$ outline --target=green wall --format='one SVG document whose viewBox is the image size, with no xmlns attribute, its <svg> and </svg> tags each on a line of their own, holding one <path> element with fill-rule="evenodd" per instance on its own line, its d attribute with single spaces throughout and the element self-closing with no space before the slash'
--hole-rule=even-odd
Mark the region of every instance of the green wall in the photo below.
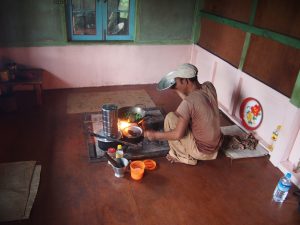
<svg viewBox="0 0 300 225">
<path fill-rule="evenodd" d="M 0 0 L 0 25 L 1 29 L 0 42 L 0 46 L 26 46 L 63 45 L 72 44 L 75 42 L 68 42 L 67 37 L 64 1 L 46 0 Z M 192 43 L 193 29 L 196 0 L 175 0 L 171 1 L 167 0 L 136 0 L 136 34 L 135 43 Z M 101 43 L 100 41 L 95 43 Z"/>
<path fill-rule="evenodd" d="M 181 42 L 192 43 L 193 37 L 193 26 L 194 22 L 195 8 L 196 0 L 175 0 L 171 1 L 165 0 L 140 0 L 137 5 L 138 11 L 138 18 L 136 42 L 167 42 Z"/>
<path fill-rule="evenodd" d="M 54 43 L 66 43 L 65 12 L 64 4 L 57 4 L 52 0 L 0 0 L 0 25 L 1 29 L 0 42 L 1 46 L 13 46 L 48 45 Z"/>
</svg>

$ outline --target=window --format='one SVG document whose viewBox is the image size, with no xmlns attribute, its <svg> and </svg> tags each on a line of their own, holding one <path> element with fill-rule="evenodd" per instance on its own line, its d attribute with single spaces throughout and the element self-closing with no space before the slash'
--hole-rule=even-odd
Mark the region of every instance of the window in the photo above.
<svg viewBox="0 0 300 225">
<path fill-rule="evenodd" d="M 69 37 L 72 40 L 134 40 L 135 0 L 67 0 L 67 17 Z"/>
</svg>

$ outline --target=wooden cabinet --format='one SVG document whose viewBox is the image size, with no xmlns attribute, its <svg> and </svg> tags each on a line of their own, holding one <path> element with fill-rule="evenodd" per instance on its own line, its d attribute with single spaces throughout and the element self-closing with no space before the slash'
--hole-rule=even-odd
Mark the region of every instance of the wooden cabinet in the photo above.
<svg viewBox="0 0 300 225">
<path fill-rule="evenodd" d="M 17 86 L 26 85 L 32 86 L 36 93 L 36 100 L 38 105 L 42 105 L 42 92 L 43 74 L 43 70 L 41 69 L 24 69 L 18 71 L 14 79 L 13 80 L 5 81 L 0 81 L 0 85 L 1 93 L 2 96 L 5 96 L 5 92 L 10 91 L 8 92 L 13 92 L 15 87 Z"/>
</svg>

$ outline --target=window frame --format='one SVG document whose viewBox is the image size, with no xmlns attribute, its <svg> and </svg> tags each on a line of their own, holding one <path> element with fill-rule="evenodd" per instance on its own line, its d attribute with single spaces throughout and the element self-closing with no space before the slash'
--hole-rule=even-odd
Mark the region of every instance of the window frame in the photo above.
<svg viewBox="0 0 300 225">
<path fill-rule="evenodd" d="M 96 20 L 96 35 L 73 34 L 72 11 L 72 0 L 67 0 L 66 4 L 67 18 L 67 23 L 68 37 L 70 41 L 133 41 L 135 37 L 135 5 L 136 0 L 129 0 L 129 17 L 128 24 L 129 28 L 128 31 L 128 35 L 107 35 L 107 12 L 108 0 L 95 0 L 95 6 L 96 14 L 95 12 Z"/>
</svg>

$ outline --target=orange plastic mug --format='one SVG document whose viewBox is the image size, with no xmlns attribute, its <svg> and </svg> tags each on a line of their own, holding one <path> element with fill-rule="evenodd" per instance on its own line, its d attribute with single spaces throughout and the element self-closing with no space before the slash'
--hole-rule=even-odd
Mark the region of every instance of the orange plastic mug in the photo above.
<svg viewBox="0 0 300 225">
<path fill-rule="evenodd" d="M 143 161 L 133 161 L 132 163 L 131 161 L 130 167 L 131 175 L 132 179 L 137 180 L 143 179 L 142 178 L 144 173 L 145 165 Z"/>
</svg>

